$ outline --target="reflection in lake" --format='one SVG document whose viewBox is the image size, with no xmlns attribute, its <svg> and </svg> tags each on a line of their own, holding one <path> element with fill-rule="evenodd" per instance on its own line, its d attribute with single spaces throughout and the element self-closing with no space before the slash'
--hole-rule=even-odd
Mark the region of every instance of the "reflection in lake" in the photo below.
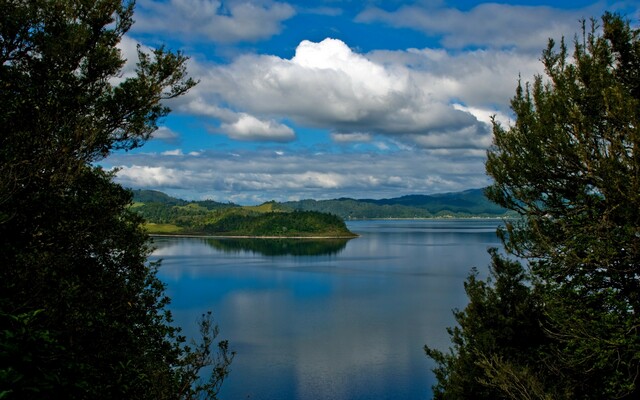
<svg viewBox="0 0 640 400">
<path fill-rule="evenodd" d="M 349 229 L 361 236 L 312 255 L 306 249 L 274 257 L 259 244 L 238 243 L 219 240 L 176 238 L 156 238 L 154 257 L 164 259 L 158 275 L 167 285 L 167 293 L 173 300 L 170 307 L 177 323 L 185 328 L 185 335 L 197 335 L 196 320 L 203 311 L 212 310 L 219 325 L 222 338 L 227 339 L 238 354 L 232 366 L 232 371 L 221 392 L 221 399 L 323 400 L 431 399 L 430 387 L 435 381 L 429 370 L 431 364 L 422 351 L 425 342 L 445 350 L 450 342 L 445 328 L 454 324 L 451 308 L 463 308 L 467 301 L 462 283 L 473 266 L 485 275 L 489 261 L 488 248 L 500 245 L 495 233 L 499 221 L 481 220 L 427 220 L 423 221 L 360 221 L 348 223 Z"/>
<path fill-rule="evenodd" d="M 345 247 L 349 239 L 292 239 L 282 238 L 272 239 L 250 238 L 217 238 L 213 239 L 206 239 L 205 243 L 225 253 L 236 253 L 247 251 L 267 256 L 281 256 L 285 255 L 302 256 L 313 256 L 339 254 Z"/>
</svg>

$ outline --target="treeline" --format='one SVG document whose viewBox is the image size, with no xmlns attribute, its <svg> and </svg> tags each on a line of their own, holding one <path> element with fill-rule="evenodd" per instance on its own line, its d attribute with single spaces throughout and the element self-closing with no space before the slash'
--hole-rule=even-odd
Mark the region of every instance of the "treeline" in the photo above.
<svg viewBox="0 0 640 400">
<path fill-rule="evenodd" d="M 196 201 L 190 202 L 170 197 L 160 192 L 148 191 L 134 191 L 134 203 L 131 209 L 148 222 L 147 227 L 150 233 L 165 233 L 167 225 L 173 226 L 172 233 L 181 234 L 196 234 L 238 236 L 290 236 L 307 237 L 311 236 L 338 237 L 354 237 L 343 220 L 332 214 L 313 211 L 295 211 L 272 202 L 253 207 L 243 207 L 228 203 L 219 203 L 212 201 Z M 139 200 L 150 200 L 153 202 L 143 203 Z"/>
<path fill-rule="evenodd" d="M 203 228 L 204 232 L 211 235 L 250 236 L 284 236 L 309 237 L 316 236 L 349 237 L 356 236 L 348 230 L 343 220 L 332 214 L 309 211 L 296 211 L 292 212 L 274 212 L 248 215 L 235 213 L 226 213 L 215 222 L 205 224 Z"/>
<path fill-rule="evenodd" d="M 420 218 L 457 217 L 502 217 L 510 214 L 508 210 L 490 201 L 484 194 L 484 189 L 472 189 L 467 191 L 427 195 L 409 195 L 395 198 L 383 199 L 358 199 L 344 198 L 328 200 L 306 200 L 285 202 L 281 204 L 292 209 L 327 212 L 337 215 L 344 219 Z"/>
<path fill-rule="evenodd" d="M 345 199 L 323 200 L 312 200 L 310 199 L 283 203 L 284 206 L 297 210 L 316 211 L 330 213 L 338 216 L 346 220 L 353 219 L 416 218 L 430 218 L 435 216 L 427 210 L 414 207 L 398 205 L 380 205 L 357 200 L 344 198 Z"/>
<path fill-rule="evenodd" d="M 563 40 L 558 46 L 551 40 L 542 57 L 547 77 L 537 77 L 532 84 L 519 84 L 511 104 L 516 117 L 515 124 L 505 127 L 493 122 L 494 142 L 488 153 L 486 169 L 495 182 L 487 189 L 488 196 L 498 204 L 517 213 L 522 218 L 508 222 L 500 233 L 505 249 L 512 257 L 506 258 L 493 250 L 489 279 L 482 281 L 473 273 L 464 284 L 470 302 L 464 310 L 454 312 L 458 325 L 450 329 L 452 347 L 446 352 L 426 346 L 427 355 L 437 363 L 434 369 L 438 382 L 434 387 L 434 399 L 639 399 L 640 369 L 640 73 L 640 33 L 620 16 L 607 13 L 602 17 L 602 27 L 595 21 L 583 24 L 582 36 L 576 39 L 571 57 Z"/>
<path fill-rule="evenodd" d="M 162 192 L 153 190 L 148 190 L 134 189 L 132 192 L 134 202 L 146 204 L 161 204 L 175 206 L 184 206 L 191 204 L 209 210 L 213 210 L 234 207 L 238 207 L 238 205 L 233 203 L 222 203 L 211 200 L 188 201 L 170 196 Z"/>
<path fill-rule="evenodd" d="M 314 200 L 310 199 L 278 203 L 274 202 L 264 203 L 272 209 L 278 211 L 314 211 L 333 214 L 345 220 L 354 219 L 413 218 L 462 217 L 500 217 L 514 215 L 514 213 L 490 201 L 486 196 L 483 189 L 472 189 L 467 191 L 427 195 L 409 195 L 396 198 L 382 199 L 358 199 L 344 198 L 328 200 Z M 134 200 L 144 206 L 136 210 L 149 220 L 166 222 L 178 218 L 180 213 L 185 214 L 189 212 L 193 214 L 207 210 L 217 210 L 235 207 L 241 207 L 232 203 L 221 203 L 210 200 L 200 201 L 187 201 L 171 197 L 161 192 L 149 190 L 134 190 Z M 189 205 L 191 210 L 184 210 L 180 208 L 170 209 L 163 206 L 172 206 L 183 207 Z"/>
</svg>

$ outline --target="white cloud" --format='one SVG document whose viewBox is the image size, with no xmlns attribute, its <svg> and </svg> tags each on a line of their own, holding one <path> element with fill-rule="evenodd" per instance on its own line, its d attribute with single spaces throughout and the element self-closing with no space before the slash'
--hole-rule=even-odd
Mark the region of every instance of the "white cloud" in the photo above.
<svg viewBox="0 0 640 400">
<path fill-rule="evenodd" d="M 125 64 L 121 70 L 119 75 L 110 79 L 111 84 L 118 85 L 128 78 L 132 78 L 136 76 L 137 64 L 139 60 L 138 55 L 138 48 L 146 54 L 152 54 L 152 49 L 129 36 L 125 35 L 115 47 L 121 52 L 121 57 L 125 60 Z"/>
<path fill-rule="evenodd" d="M 201 82 L 186 95 L 167 103 L 175 113 L 196 116 L 194 126 L 204 122 L 208 130 L 235 140 L 261 142 L 257 145 L 224 143 L 215 151 L 219 138 L 197 141 L 202 128 L 181 127 L 181 148 L 153 154 L 132 153 L 111 155 L 103 164 L 121 168 L 117 180 L 126 186 L 157 189 L 187 198 L 211 197 L 215 199 L 254 203 L 274 199 L 358 197 L 379 198 L 412 193 L 436 193 L 484 186 L 489 182 L 483 170 L 487 146 L 491 145 L 490 115 L 507 125 L 512 115 L 508 105 L 520 76 L 524 82 L 543 72 L 539 57 L 549 37 L 573 36 L 579 18 L 602 14 L 603 1 L 581 11 L 487 3 L 463 11 L 445 7 L 443 0 L 396 3 L 402 6 L 389 12 L 385 2 L 366 2 L 379 5 L 362 12 L 356 20 L 419 30 L 448 48 L 419 48 L 358 52 L 341 40 L 300 41 L 293 56 L 275 56 L 253 44 L 236 46 L 232 43 L 263 40 L 281 33 L 283 22 L 297 14 L 341 16 L 340 9 L 291 5 L 271 0 L 138 0 L 132 35 L 150 40 L 170 39 L 172 45 L 184 43 L 186 52 L 194 56 L 187 62 L 189 74 Z M 118 82 L 134 73 L 137 41 L 125 36 L 119 47 L 128 61 Z M 168 128 L 160 128 L 153 137 L 172 143 L 180 137 Z M 289 142 L 301 137 L 300 143 L 272 145 L 264 142 Z M 204 61 L 206 51 L 213 52 L 211 59 L 232 61 Z M 320 131 L 318 139 L 304 140 Z M 327 131 L 334 143 L 325 142 Z M 299 33 L 292 23 L 291 32 Z"/>
<path fill-rule="evenodd" d="M 160 126 L 156 131 L 151 134 L 152 138 L 171 144 L 176 144 L 179 140 L 179 135 L 168 127 Z"/>
<path fill-rule="evenodd" d="M 367 133 L 358 132 L 346 133 L 336 133 L 338 132 L 330 134 L 333 141 L 340 142 L 346 142 L 344 143 L 353 142 L 368 142 L 372 140 L 371 134 Z"/>
<path fill-rule="evenodd" d="M 334 140 L 346 140 L 345 134 L 364 132 L 391 136 L 423 146 L 446 147 L 455 142 L 456 147 L 476 148 L 485 144 L 490 133 L 487 124 L 473 113 L 454 107 L 456 103 L 475 109 L 495 110 L 497 114 L 505 113 L 520 73 L 533 75 L 540 67 L 537 57 L 516 55 L 508 51 L 478 51 L 456 54 L 441 50 L 380 51 L 367 54 L 356 53 L 344 43 L 334 38 L 317 43 L 302 41 L 291 59 L 265 55 L 243 55 L 227 65 L 195 65 L 201 82 L 177 108 L 183 112 L 209 116 L 220 121 L 222 130 L 233 138 L 245 140 L 293 140 L 292 129 L 276 120 L 290 120 L 303 127 L 315 127 L 340 133 Z M 455 140 L 436 140 L 448 132 L 456 136 Z M 433 136 L 428 140 L 414 140 L 423 136 Z"/>
<path fill-rule="evenodd" d="M 485 150 L 451 149 L 443 150 L 399 150 L 370 153 L 350 153 L 348 157 L 343 154 L 321 153 L 309 151 L 283 152 L 270 150 L 238 151 L 232 154 L 221 151 L 203 151 L 198 156 L 184 155 L 180 157 L 151 154 L 127 154 L 113 155 L 105 161 L 114 167 L 120 167 L 116 180 L 127 187 L 156 189 L 193 199 L 208 196 L 224 201 L 244 201 L 255 203 L 274 199 L 279 201 L 304 198 L 323 199 L 345 197 L 374 198 L 394 197 L 400 194 L 445 192 L 485 186 L 488 182 L 484 169 Z"/>
<path fill-rule="evenodd" d="M 173 149 L 175 150 L 171 150 L 165 151 L 161 153 L 162 155 L 175 156 L 180 156 L 184 155 L 181 149 Z"/>
<path fill-rule="evenodd" d="M 186 171 L 158 166 L 133 165 L 129 166 L 120 166 L 117 175 L 119 180 L 130 183 L 129 187 L 141 187 L 139 188 L 154 187 L 168 188 L 180 186 Z"/>
<path fill-rule="evenodd" d="M 506 127 L 512 124 L 513 120 L 508 116 L 502 113 L 492 110 L 485 109 L 474 107 L 468 107 L 461 104 L 453 104 L 453 108 L 470 113 L 480 121 L 486 124 L 492 124 L 492 116 L 499 123 Z"/>
<path fill-rule="evenodd" d="M 221 125 L 221 130 L 231 138 L 238 140 L 250 141 L 272 141 L 287 142 L 295 139 L 295 134 L 293 130 L 287 126 L 279 123 L 273 120 L 265 121 L 260 120 L 250 115 L 242 113 L 234 123 L 225 123 Z"/>
<path fill-rule="evenodd" d="M 601 12 L 599 5 L 577 10 L 564 10 L 543 6 L 527 6 L 491 3 L 482 3 L 467 11 L 463 11 L 453 8 L 430 7 L 424 4 L 405 5 L 393 11 L 389 11 L 376 7 L 368 8 L 357 16 L 356 22 L 384 22 L 396 27 L 408 27 L 436 36 L 442 36 L 442 44 L 450 48 L 463 48 L 471 46 L 479 46 L 495 48 L 516 47 L 539 53 L 546 45 L 548 38 L 573 37 L 577 21 L 582 18 L 588 18 Z"/>
<path fill-rule="evenodd" d="M 138 0 L 136 10 L 136 23 L 133 27 L 133 31 L 139 33 L 160 33 L 172 35 L 176 35 L 194 40 L 209 40 L 228 43 L 246 41 L 256 41 L 268 38 L 280 32 L 282 28 L 282 22 L 292 17 L 295 13 L 294 8 L 285 3 L 270 1 L 251 1 L 181 0 L 158 1 L 150 0 Z"/>
<path fill-rule="evenodd" d="M 505 113 L 508 108 L 508 101 L 514 94 L 519 77 L 526 81 L 543 72 L 539 54 L 518 53 L 512 50 L 477 50 L 462 52 L 449 51 L 442 49 L 411 49 L 397 51 L 374 51 L 368 55 L 375 62 L 386 65 L 397 65 L 409 70 L 416 86 L 428 91 L 429 95 L 445 104 L 458 103 L 462 102 L 473 107 L 492 108 Z"/>
</svg>

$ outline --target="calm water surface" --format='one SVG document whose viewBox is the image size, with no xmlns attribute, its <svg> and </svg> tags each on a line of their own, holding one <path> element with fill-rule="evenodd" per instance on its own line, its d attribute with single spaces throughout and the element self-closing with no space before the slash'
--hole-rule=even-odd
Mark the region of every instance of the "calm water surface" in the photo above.
<svg viewBox="0 0 640 400">
<path fill-rule="evenodd" d="M 230 376 L 224 384 L 221 396 L 225 400 L 246 399 L 333 399 L 337 400 L 430 399 L 434 377 L 430 371 L 431 363 L 423 354 L 424 343 L 446 350 L 449 343 L 445 328 L 454 324 L 451 309 L 464 307 L 467 301 L 462 284 L 473 266 L 485 275 L 489 261 L 488 248 L 500 245 L 495 233 L 499 220 L 421 220 L 417 221 L 360 221 L 348 223 L 349 228 L 362 236 L 348 241 L 310 241 L 156 238 L 154 257 L 164 260 L 158 276 L 167 283 L 176 322 L 185 328 L 186 335 L 195 334 L 197 316 L 211 309 L 220 328 L 219 339 L 226 338 L 237 353 Z"/>
</svg>

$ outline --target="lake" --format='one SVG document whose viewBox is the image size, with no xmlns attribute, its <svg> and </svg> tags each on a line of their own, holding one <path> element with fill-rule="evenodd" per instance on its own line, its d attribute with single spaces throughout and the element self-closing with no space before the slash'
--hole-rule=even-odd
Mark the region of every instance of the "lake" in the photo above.
<svg viewBox="0 0 640 400">
<path fill-rule="evenodd" d="M 362 236 L 356 239 L 315 241 L 305 240 L 168 238 L 154 238 L 156 250 L 151 258 L 163 260 L 158 276 L 168 285 L 167 294 L 173 299 L 170 307 L 178 324 L 184 327 L 187 335 L 196 334 L 196 318 L 211 309 L 220 328 L 220 339 L 228 339 L 233 350 L 237 352 L 229 378 L 224 382 L 221 399 L 289 400 L 294 399 L 370 400 L 397 399 L 430 399 L 434 377 L 430 370 L 433 364 L 423 353 L 425 343 L 443 350 L 450 346 L 446 328 L 454 324 L 452 308 L 464 308 L 467 302 L 462 283 L 474 266 L 485 277 L 490 258 L 486 249 L 501 246 L 495 232 L 500 220 L 448 220 L 384 220 L 348 222 L 348 228 Z"/>
</svg>

